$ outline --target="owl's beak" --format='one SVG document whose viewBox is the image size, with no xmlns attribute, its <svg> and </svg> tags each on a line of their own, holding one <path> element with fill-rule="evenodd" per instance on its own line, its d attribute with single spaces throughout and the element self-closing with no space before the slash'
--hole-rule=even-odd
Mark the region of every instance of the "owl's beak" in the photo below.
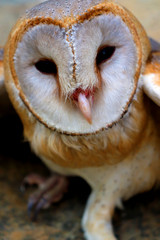
<svg viewBox="0 0 160 240">
<path fill-rule="evenodd" d="M 85 94 L 80 93 L 78 97 L 78 105 L 80 110 L 85 118 L 88 122 L 90 124 L 92 124 L 92 116 L 91 109 L 93 101 L 92 97 L 90 96 L 88 99 L 85 95 Z"/>
<path fill-rule="evenodd" d="M 91 110 L 93 103 L 93 92 L 90 90 L 82 90 L 81 88 L 77 88 L 71 97 L 74 102 L 80 110 L 85 119 L 87 120 L 89 124 L 92 124 L 92 114 Z"/>
</svg>

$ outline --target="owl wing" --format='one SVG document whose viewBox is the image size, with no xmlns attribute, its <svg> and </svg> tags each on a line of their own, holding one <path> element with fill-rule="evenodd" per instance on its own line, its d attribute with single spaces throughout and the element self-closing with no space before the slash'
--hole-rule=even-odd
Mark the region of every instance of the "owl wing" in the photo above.
<svg viewBox="0 0 160 240">
<path fill-rule="evenodd" d="M 0 48 L 0 117 L 4 116 L 5 115 L 9 114 L 13 112 L 13 109 L 7 93 L 5 88 L 4 79 L 4 73 L 3 56 L 3 52 L 4 52 L 3 48 Z"/>
<path fill-rule="evenodd" d="M 150 39 L 151 41 L 152 51 L 150 56 L 146 65 L 146 68 L 143 77 L 143 88 L 146 95 L 151 99 L 159 106 L 160 106 L 160 44 L 152 39 Z"/>
<path fill-rule="evenodd" d="M 155 40 L 152 38 L 150 38 L 151 48 L 152 48 L 152 52 L 160 52 L 160 43 Z"/>
</svg>

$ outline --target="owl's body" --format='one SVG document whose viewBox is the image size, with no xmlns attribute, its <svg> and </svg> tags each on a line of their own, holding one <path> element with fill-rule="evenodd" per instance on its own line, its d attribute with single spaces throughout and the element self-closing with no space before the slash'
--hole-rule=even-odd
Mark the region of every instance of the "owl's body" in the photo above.
<svg viewBox="0 0 160 240">
<path fill-rule="evenodd" d="M 151 55 L 150 43 L 146 34 L 139 22 L 125 9 L 113 1 L 58 1 L 48 1 L 27 12 L 25 17 L 20 19 L 11 33 L 5 48 L 5 73 L 6 87 L 12 102 L 23 123 L 25 136 L 34 151 L 46 164 L 52 170 L 65 175 L 78 175 L 85 179 L 91 186 L 93 191 L 87 205 L 83 220 L 85 235 L 88 240 L 115 240 L 112 229 L 111 220 L 115 206 L 121 207 L 121 200 L 130 198 L 135 194 L 149 190 L 160 181 L 160 132 L 158 126 L 160 120 L 158 116 L 159 108 L 145 95 L 144 91 L 156 104 L 160 105 L 159 85 L 160 59 L 158 52 Z M 43 75 L 45 69 L 41 68 L 44 59 L 53 59 L 56 65 L 52 65 L 53 72 Z M 111 52 L 107 59 L 103 59 L 105 53 L 97 55 L 104 48 Z M 150 76 L 152 84 L 150 89 Z M 53 52 L 51 46 L 53 40 Z"/>
</svg>

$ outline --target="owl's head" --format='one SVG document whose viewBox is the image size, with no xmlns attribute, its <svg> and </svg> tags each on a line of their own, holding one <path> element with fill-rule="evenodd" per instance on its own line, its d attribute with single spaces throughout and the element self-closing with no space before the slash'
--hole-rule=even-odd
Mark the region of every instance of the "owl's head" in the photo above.
<svg viewBox="0 0 160 240">
<path fill-rule="evenodd" d="M 114 2 L 106 0 L 82 1 L 72 0 L 68 1 L 60 0 L 49 0 L 29 10 L 24 17 L 20 19 L 12 31 L 9 38 L 7 46 L 7 56 L 13 83 L 21 99 L 29 111 L 43 124 L 62 133 L 71 134 L 91 134 L 110 127 L 120 120 L 128 109 L 136 90 L 138 80 L 150 51 L 150 45 L 147 37 L 142 27 L 136 19 L 126 9 Z"/>
</svg>

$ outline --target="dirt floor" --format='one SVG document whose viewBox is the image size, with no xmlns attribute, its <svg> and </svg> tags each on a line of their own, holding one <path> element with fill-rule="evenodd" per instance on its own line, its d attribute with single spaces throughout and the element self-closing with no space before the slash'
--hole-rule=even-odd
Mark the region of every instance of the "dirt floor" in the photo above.
<svg viewBox="0 0 160 240">
<path fill-rule="evenodd" d="M 69 191 L 59 203 L 53 205 L 50 209 L 41 211 L 36 222 L 31 222 L 27 214 L 27 200 L 29 195 L 35 188 L 29 189 L 24 195 L 20 191 L 20 185 L 24 177 L 31 172 L 37 172 L 46 176 L 51 175 L 49 171 L 31 151 L 28 144 L 24 140 L 22 126 L 17 116 L 13 114 L 0 119 L 0 209 L 0 240 L 84 240 L 81 228 L 81 219 L 83 212 L 90 190 L 88 186 L 83 180 L 76 178 L 70 179 Z M 113 221 L 115 231 L 119 240 L 160 240 L 160 191 L 153 190 L 150 192 L 139 195 L 124 203 L 124 211 L 116 210 Z M 120 2 L 134 12 L 134 14 L 138 17 L 145 27 L 149 35 L 156 39 L 160 39 L 160 0 L 121 0 Z M 17 1 L 9 0 L 0 0 L 0 45 L 3 46 L 8 36 L 9 30 L 19 16 L 29 7 L 40 1 L 36 0 L 32 1 L 22 0 Z"/>
</svg>

